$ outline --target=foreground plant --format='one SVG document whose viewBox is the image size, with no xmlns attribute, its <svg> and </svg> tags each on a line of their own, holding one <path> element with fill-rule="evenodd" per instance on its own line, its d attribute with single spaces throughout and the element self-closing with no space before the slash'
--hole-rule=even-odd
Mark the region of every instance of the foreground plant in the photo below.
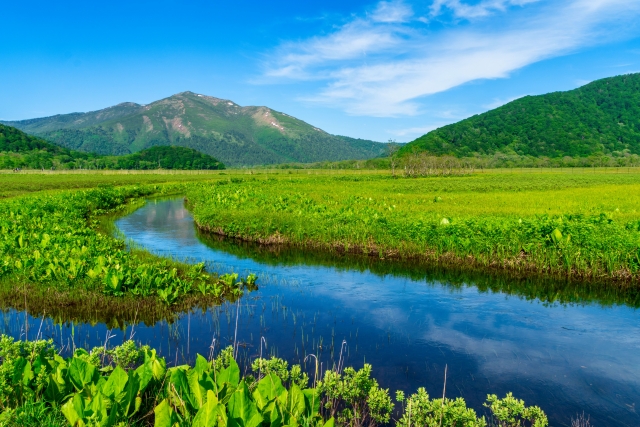
<svg viewBox="0 0 640 427">
<path fill-rule="evenodd" d="M 328 370 L 316 387 L 309 387 L 309 379 L 297 364 L 291 367 L 280 358 L 256 359 L 253 364 L 253 374 L 242 377 L 240 369 L 233 356 L 234 348 L 224 349 L 216 358 L 208 360 L 198 354 L 194 366 L 184 365 L 168 367 L 166 361 L 148 346 L 138 347 L 132 340 L 112 349 L 97 347 L 90 351 L 79 349 L 69 358 L 60 357 L 51 341 L 16 341 L 2 334 L 0 341 L 0 426 L 35 425 L 35 420 L 44 421 L 41 425 L 81 427 L 88 426 L 124 426 L 131 425 L 165 427 L 260 427 L 303 426 L 307 427 L 372 426 L 389 423 L 393 406 L 387 390 L 381 389 L 371 375 L 371 365 L 358 370 L 352 368 Z M 485 427 L 486 420 L 467 407 L 463 399 L 431 399 L 423 388 L 405 400 L 403 393 L 397 392 L 397 399 L 403 406 L 403 412 L 396 425 L 403 427 L 417 426 L 436 427 Z M 527 407 L 509 393 L 503 400 L 489 395 L 486 406 L 500 427 L 547 427 L 546 415 L 538 407 Z"/>
<path fill-rule="evenodd" d="M 200 294 L 218 299 L 224 295 L 239 296 L 246 289 L 255 286 L 256 277 L 251 275 L 245 279 L 229 275 L 218 277 L 206 272 L 203 264 L 177 266 L 168 260 L 153 257 L 137 255 L 127 250 L 124 241 L 97 232 L 98 216 L 124 208 L 128 201 L 162 191 L 157 185 L 144 187 L 104 188 L 53 195 L 29 196 L 0 203 L 0 279 L 22 281 L 62 291 L 80 289 L 99 292 L 111 297 L 156 297 L 169 306 L 175 304 L 187 295 Z"/>
</svg>

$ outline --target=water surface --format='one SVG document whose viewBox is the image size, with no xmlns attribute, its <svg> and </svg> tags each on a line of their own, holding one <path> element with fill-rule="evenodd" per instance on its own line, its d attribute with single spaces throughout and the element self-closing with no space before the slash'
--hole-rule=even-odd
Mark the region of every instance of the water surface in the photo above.
<svg viewBox="0 0 640 427">
<path fill-rule="evenodd" d="M 245 243 L 210 238 L 197 232 L 181 199 L 150 201 L 146 206 L 116 222 L 118 228 L 132 242 L 160 255 L 206 263 L 209 269 L 221 272 L 257 273 L 259 290 L 245 295 L 237 304 L 228 303 L 199 312 L 183 313 L 176 321 L 134 326 L 109 331 L 104 324 L 55 326 L 51 320 L 26 318 L 31 335 L 39 328 L 42 334 L 70 347 L 102 345 L 107 337 L 113 346 L 130 337 L 159 349 L 173 364 L 193 360 L 196 353 L 206 354 L 232 344 L 237 333 L 243 361 L 250 361 L 261 353 L 274 354 L 300 364 L 308 354 L 316 354 L 325 368 L 342 357 L 355 368 L 371 362 L 374 375 L 385 389 L 412 391 L 423 385 L 433 397 L 442 394 L 445 365 L 447 369 L 447 398 L 462 396 L 480 413 L 487 393 L 502 395 L 509 391 L 529 404 L 540 405 L 550 417 L 551 425 L 570 425 L 570 416 L 583 412 L 589 414 L 595 426 L 640 426 L 636 405 L 640 391 L 640 312 L 625 304 L 599 304 L 597 298 L 570 304 L 551 303 L 553 296 L 543 300 L 520 297 L 509 284 L 500 287 L 511 292 L 492 292 L 459 280 L 454 285 L 414 266 L 409 272 L 396 268 L 366 267 L 370 261 L 352 262 L 333 255 L 317 256 L 265 250 Z M 26 332 L 24 313 L 10 312 L 4 315 L 3 331 L 17 336 Z"/>
</svg>

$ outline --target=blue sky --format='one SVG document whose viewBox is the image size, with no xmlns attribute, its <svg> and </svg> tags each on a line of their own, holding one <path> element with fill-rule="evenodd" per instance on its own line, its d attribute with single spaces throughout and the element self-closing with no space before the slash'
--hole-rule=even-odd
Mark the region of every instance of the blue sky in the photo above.
<svg viewBox="0 0 640 427">
<path fill-rule="evenodd" d="M 329 132 L 367 139 L 409 141 L 432 129 L 490 109 L 521 96 L 571 89 L 598 78 L 640 71 L 640 0 L 499 0 L 355 1 L 326 0 L 321 2 L 240 0 L 223 2 L 157 0 L 151 1 L 78 1 L 42 2 L 25 0 L 3 4 L 0 31 L 0 119 L 17 120 L 71 112 L 96 110 L 126 101 L 148 103 L 186 90 L 229 99 L 241 105 L 266 105 L 302 119 Z"/>
</svg>

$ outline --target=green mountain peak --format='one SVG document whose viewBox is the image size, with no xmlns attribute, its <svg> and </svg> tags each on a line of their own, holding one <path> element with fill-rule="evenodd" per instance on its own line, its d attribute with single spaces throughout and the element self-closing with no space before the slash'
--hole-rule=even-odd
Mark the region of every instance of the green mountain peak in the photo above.
<svg viewBox="0 0 640 427">
<path fill-rule="evenodd" d="M 640 154 L 640 73 L 601 79 L 573 90 L 519 98 L 500 107 L 430 132 L 405 145 L 400 151 L 400 155 L 416 152 L 426 152 L 437 155 L 471 156 L 476 155 L 491 155 L 497 153 L 514 153 L 520 155 L 555 158 L 567 156 L 580 157 L 595 155 L 618 155 Z"/>
<path fill-rule="evenodd" d="M 71 149 L 106 154 L 129 154 L 152 146 L 169 145 L 189 147 L 218 158 L 226 164 L 235 166 L 289 162 L 307 162 L 373 158 L 385 154 L 385 145 L 380 143 L 333 135 L 296 118 L 265 106 L 241 106 L 232 101 L 189 91 L 185 91 L 145 105 L 126 102 L 102 110 L 85 113 L 75 113 L 42 118 L 4 123 Z"/>
</svg>

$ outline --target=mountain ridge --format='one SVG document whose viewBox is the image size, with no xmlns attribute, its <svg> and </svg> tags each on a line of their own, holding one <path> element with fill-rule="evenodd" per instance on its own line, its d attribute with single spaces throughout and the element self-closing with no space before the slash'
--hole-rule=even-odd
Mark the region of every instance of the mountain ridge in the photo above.
<svg viewBox="0 0 640 427">
<path fill-rule="evenodd" d="M 186 91 L 144 105 L 128 102 L 100 110 L 9 122 L 1 122 L 70 149 L 107 155 L 127 154 L 158 145 L 174 145 L 192 148 L 220 159 L 226 164 L 236 166 L 291 162 L 333 161 L 349 159 L 366 159 L 384 155 L 386 146 L 382 143 L 333 135 L 294 117 L 265 106 L 242 106 L 230 100 Z"/>
<path fill-rule="evenodd" d="M 523 156 L 558 158 L 566 156 L 573 157 L 585 157 L 595 155 L 605 155 L 622 156 L 640 153 L 640 72 L 600 79 L 572 90 L 519 98 L 502 106 L 432 131 L 407 144 L 398 151 L 401 156 L 414 152 L 426 152 L 436 155 L 451 155 L 462 157 L 500 153 L 513 153 Z"/>
</svg>

